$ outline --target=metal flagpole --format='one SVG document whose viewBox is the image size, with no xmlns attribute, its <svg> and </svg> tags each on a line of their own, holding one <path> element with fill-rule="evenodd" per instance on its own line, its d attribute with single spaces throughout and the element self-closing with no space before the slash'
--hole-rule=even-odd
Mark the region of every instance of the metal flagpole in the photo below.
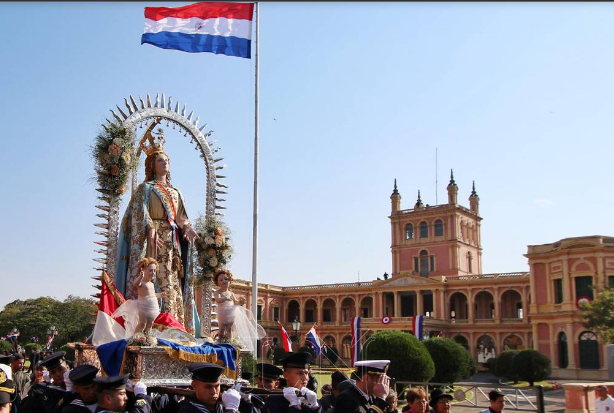
<svg viewBox="0 0 614 413">
<path fill-rule="evenodd" d="M 254 193 L 253 216 L 253 235 L 252 280 L 252 311 L 254 319 L 257 323 L 257 304 L 258 300 L 257 273 L 257 251 L 258 229 L 258 162 L 259 144 L 258 140 L 259 130 L 259 104 L 258 100 L 259 88 L 259 41 L 258 37 L 259 33 L 259 7 L 258 2 L 255 2 L 256 27 L 255 36 L 255 130 L 254 153 Z M 257 341 L 255 338 L 253 347 L 255 351 L 254 358 L 257 358 Z"/>
</svg>

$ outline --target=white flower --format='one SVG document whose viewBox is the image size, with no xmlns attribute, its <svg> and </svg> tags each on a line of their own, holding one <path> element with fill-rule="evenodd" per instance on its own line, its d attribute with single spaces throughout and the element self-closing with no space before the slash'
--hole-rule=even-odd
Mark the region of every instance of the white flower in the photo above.
<svg viewBox="0 0 614 413">
<path fill-rule="evenodd" d="M 205 238 L 205 242 L 207 245 L 211 245 L 215 242 L 213 238 L 209 236 L 206 236 Z"/>
</svg>

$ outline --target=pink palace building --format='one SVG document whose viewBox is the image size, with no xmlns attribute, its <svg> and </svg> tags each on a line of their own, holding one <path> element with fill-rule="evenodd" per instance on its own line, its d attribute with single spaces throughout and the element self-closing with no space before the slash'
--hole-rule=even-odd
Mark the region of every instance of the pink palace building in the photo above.
<svg viewBox="0 0 614 413">
<path fill-rule="evenodd" d="M 357 315 L 362 317 L 363 342 L 375 331 L 390 329 L 412 332 L 412 316 L 423 315 L 425 335 L 450 337 L 471 351 L 481 369 L 489 359 L 507 349 L 535 348 L 552 360 L 553 377 L 581 379 L 607 379 L 608 371 L 605 347 L 597 335 L 582 326 L 578 302 L 592 298 L 607 286 L 614 286 L 614 237 L 590 236 L 563 239 L 549 244 L 528 246 L 526 255 L 529 265 L 529 272 L 483 274 L 482 267 L 480 200 L 474 186 L 470 194 L 468 208 L 458 203 L 458 188 L 452 175 L 447 188 L 447 203 L 431 206 L 423 204 L 419 195 L 412 209 L 401 209 L 401 196 L 395 184 L 391 197 L 391 248 L 392 274 L 387 279 L 337 284 L 286 286 L 259 284 L 258 318 L 270 337 L 280 338 L 279 320 L 289 333 L 293 335 L 292 322 L 299 319 L 301 341 L 315 322 L 320 336 L 330 346 L 337 347 L 340 357 L 349 361 L 351 337 L 350 320 Z M 235 280 L 232 287 L 236 294 L 245 296 L 248 308 L 251 302 L 251 282 Z"/>
</svg>

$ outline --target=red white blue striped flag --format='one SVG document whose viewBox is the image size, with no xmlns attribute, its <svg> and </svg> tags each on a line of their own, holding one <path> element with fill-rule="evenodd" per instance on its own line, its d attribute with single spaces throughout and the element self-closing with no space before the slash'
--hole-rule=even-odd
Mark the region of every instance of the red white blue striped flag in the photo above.
<svg viewBox="0 0 614 413">
<path fill-rule="evenodd" d="M 352 368 L 359 359 L 361 347 L 360 330 L 360 317 L 352 317 L 351 330 L 352 335 L 351 348 L 352 352 L 351 363 Z"/>
<path fill-rule="evenodd" d="M 423 316 L 421 315 L 417 315 L 419 316 L 414 316 L 412 322 L 412 327 L 414 336 L 418 338 L 419 340 L 423 340 Z"/>
<path fill-rule="evenodd" d="M 181 7 L 170 8 L 166 7 L 145 7 L 145 28 L 142 37 L 141 44 L 146 43 L 165 49 L 171 49 L 194 53 L 203 52 L 208 52 L 246 58 L 251 58 L 251 45 L 252 23 L 254 3 L 242 3 L 204 2 Z"/>
<path fill-rule="evenodd" d="M 287 352 L 292 352 L 292 345 L 291 341 L 287 332 L 281 323 L 279 323 L 281 330 L 282 339 L 284 346 L 284 350 Z"/>
</svg>

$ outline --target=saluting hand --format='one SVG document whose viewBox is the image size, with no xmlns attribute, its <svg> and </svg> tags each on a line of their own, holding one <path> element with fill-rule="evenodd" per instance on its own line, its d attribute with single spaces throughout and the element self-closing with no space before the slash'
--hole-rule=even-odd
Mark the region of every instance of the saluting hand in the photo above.
<svg viewBox="0 0 614 413">
<path fill-rule="evenodd" d="M 388 396 L 389 390 L 390 378 L 385 374 L 381 374 L 373 388 L 373 396 L 384 399 Z"/>
</svg>

